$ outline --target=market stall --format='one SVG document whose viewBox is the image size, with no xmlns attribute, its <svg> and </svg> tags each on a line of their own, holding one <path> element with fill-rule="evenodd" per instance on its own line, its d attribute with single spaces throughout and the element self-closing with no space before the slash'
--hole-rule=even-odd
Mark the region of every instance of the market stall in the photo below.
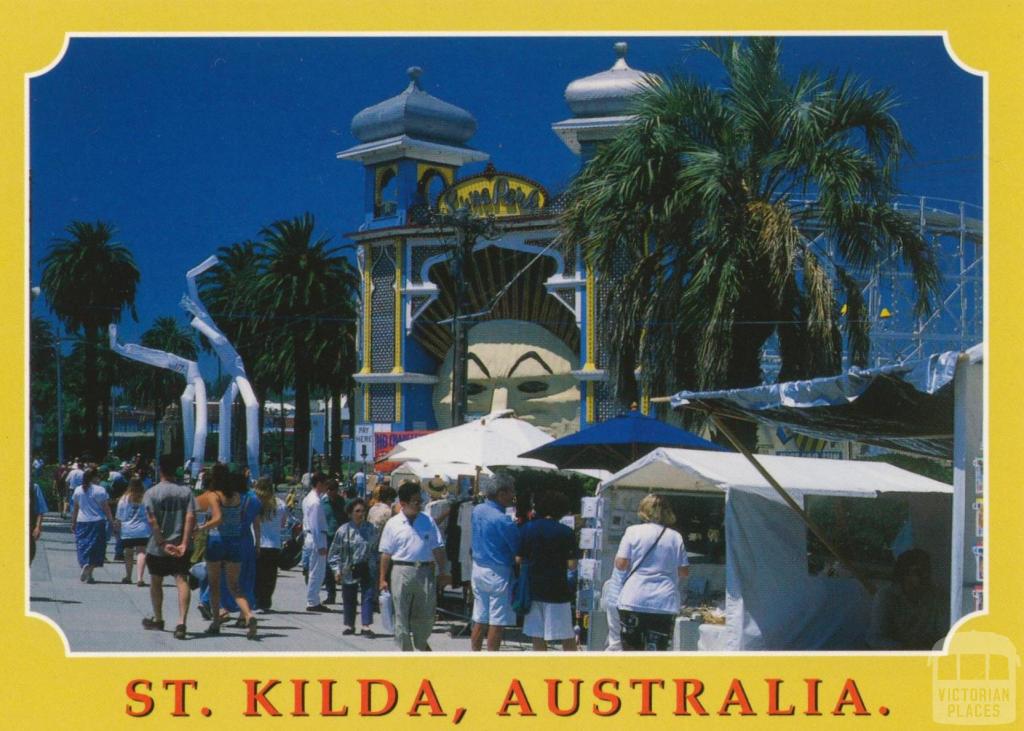
<svg viewBox="0 0 1024 731">
<path fill-rule="evenodd" d="M 680 506 L 677 528 L 683 533 L 691 556 L 690 604 L 717 605 L 724 614 L 724 624 L 703 623 L 697 632 L 677 627 L 677 632 L 698 639 L 695 649 L 728 651 L 862 649 L 869 620 L 872 597 L 869 588 L 852 576 L 817 545 L 800 516 L 789 507 L 750 462 L 739 454 L 660 448 L 613 475 L 599 487 L 595 535 L 586 537 L 594 557 L 583 590 L 595 592 L 610 575 L 617 544 L 626 528 L 637 521 L 636 506 L 649 491 L 692 502 Z M 888 576 L 891 546 L 923 548 L 932 556 L 934 582 L 948 592 L 952 487 L 884 463 L 761 456 L 759 460 L 803 510 L 819 516 L 843 518 L 829 530 L 861 572 L 880 583 Z M 856 530 L 856 516 L 872 509 L 889 519 L 889 528 L 867 538 Z M 594 613 L 587 645 L 592 649 L 602 649 L 606 628 L 601 613 Z M 724 531 L 724 549 L 713 551 L 714 507 L 693 500 L 716 501 Z M 694 524 L 687 512 L 704 515 L 702 522 Z"/>
</svg>

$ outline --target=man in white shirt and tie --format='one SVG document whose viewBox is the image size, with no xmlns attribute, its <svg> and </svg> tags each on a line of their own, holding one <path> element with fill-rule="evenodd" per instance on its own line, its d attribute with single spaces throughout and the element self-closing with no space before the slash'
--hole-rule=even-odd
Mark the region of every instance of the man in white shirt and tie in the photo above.
<svg viewBox="0 0 1024 731">
<path fill-rule="evenodd" d="M 302 502 L 303 528 L 305 535 L 305 547 L 310 551 L 309 567 L 307 583 L 307 612 L 331 612 L 320 600 L 320 589 L 325 577 L 329 537 L 326 518 L 320 498 L 326 493 L 328 482 L 327 476 L 318 472 L 311 476 L 311 489 Z"/>
<path fill-rule="evenodd" d="M 418 482 L 406 482 L 399 487 L 398 496 L 401 510 L 385 524 L 379 543 L 380 557 L 380 591 L 391 589 L 395 610 L 395 641 L 401 651 L 429 651 L 428 641 L 433 625 L 436 607 L 435 564 L 439 574 L 437 580 L 443 588 L 451 580 L 445 569 L 444 541 L 434 520 L 421 511 L 423 500 Z"/>
</svg>

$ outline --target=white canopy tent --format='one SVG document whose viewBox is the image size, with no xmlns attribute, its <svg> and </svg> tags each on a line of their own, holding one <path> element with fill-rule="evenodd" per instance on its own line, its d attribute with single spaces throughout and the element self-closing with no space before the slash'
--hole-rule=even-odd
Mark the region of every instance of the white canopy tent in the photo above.
<svg viewBox="0 0 1024 731">
<path fill-rule="evenodd" d="M 474 421 L 398 443 L 383 459 L 394 462 L 453 463 L 485 467 L 506 466 L 545 469 L 558 469 L 555 465 L 536 459 L 522 458 L 517 455 L 552 441 L 553 437 L 523 420 L 516 418 L 510 409 L 493 413 Z"/>
<path fill-rule="evenodd" d="M 813 575 L 808 570 L 807 528 L 743 455 L 662 448 L 654 451 L 612 476 L 599 487 L 599 494 L 609 499 L 613 508 L 625 504 L 615 494 L 656 492 L 725 493 L 726 563 L 725 569 L 726 625 L 703 625 L 699 649 L 731 651 L 766 650 L 860 649 L 868 625 L 871 599 L 864 587 L 853 578 Z M 907 501 L 915 545 L 929 551 L 933 560 L 933 577 L 940 585 L 949 583 L 948 547 L 952 486 L 883 463 L 758 455 L 758 460 L 802 508 L 807 495 L 872 498 L 887 494 L 899 495 Z M 618 541 L 604 540 L 605 552 L 613 555 Z"/>
</svg>

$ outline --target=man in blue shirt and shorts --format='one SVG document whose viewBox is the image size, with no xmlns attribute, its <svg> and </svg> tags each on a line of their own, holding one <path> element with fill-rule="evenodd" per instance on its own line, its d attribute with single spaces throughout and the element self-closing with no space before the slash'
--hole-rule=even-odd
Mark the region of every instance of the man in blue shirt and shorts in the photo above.
<svg viewBox="0 0 1024 731">
<path fill-rule="evenodd" d="M 488 652 L 496 652 L 500 648 L 504 627 L 516 625 L 516 616 L 511 604 L 511 586 L 514 561 L 519 549 L 520 534 L 516 524 L 504 511 L 515 503 L 515 483 L 509 475 L 496 475 L 485 483 L 484 490 L 487 500 L 472 510 L 472 557 L 473 565 L 471 583 L 474 599 L 471 644 L 472 651 L 481 651 L 486 636 Z"/>
</svg>

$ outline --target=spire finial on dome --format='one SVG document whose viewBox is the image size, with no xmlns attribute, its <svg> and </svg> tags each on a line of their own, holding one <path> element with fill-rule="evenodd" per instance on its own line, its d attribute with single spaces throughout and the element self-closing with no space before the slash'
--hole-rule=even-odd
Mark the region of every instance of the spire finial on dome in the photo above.
<svg viewBox="0 0 1024 731">
<path fill-rule="evenodd" d="M 407 74 L 411 82 L 412 86 L 418 89 L 420 88 L 419 80 L 423 72 L 422 68 L 417 66 L 412 66 L 407 69 Z"/>
<path fill-rule="evenodd" d="M 626 70 L 630 68 L 626 60 L 626 56 L 628 51 L 628 43 L 624 42 L 618 42 L 614 44 L 614 49 L 618 58 L 612 68 L 612 69 L 617 71 Z"/>
</svg>

